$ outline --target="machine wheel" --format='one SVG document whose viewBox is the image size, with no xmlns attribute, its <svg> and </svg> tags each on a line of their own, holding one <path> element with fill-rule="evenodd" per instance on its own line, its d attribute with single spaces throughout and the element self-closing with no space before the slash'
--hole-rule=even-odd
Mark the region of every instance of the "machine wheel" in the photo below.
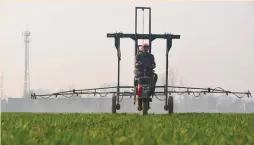
<svg viewBox="0 0 254 145">
<path fill-rule="evenodd" d="M 137 110 L 140 111 L 142 110 L 142 100 L 137 97 L 139 96 L 136 96 L 137 99 L 136 100 L 138 105 L 137 106 Z"/>
<path fill-rule="evenodd" d="M 143 115 L 147 115 L 148 114 L 149 106 L 149 102 L 146 100 L 142 100 L 142 111 Z"/>
<path fill-rule="evenodd" d="M 116 95 L 113 95 L 112 98 L 112 113 L 116 113 Z"/>
<path fill-rule="evenodd" d="M 174 108 L 174 101 L 173 96 L 168 96 L 168 114 L 173 114 Z"/>
</svg>

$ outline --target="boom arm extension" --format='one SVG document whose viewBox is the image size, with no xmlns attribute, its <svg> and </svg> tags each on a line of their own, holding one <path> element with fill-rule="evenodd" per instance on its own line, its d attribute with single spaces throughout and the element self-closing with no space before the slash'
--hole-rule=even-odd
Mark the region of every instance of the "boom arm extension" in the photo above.
<svg viewBox="0 0 254 145">
<path fill-rule="evenodd" d="M 180 89 L 184 89 L 186 90 L 177 91 L 175 90 L 171 91 L 167 91 L 167 92 L 169 95 L 174 94 L 182 95 L 183 94 L 193 94 L 196 98 L 200 95 L 203 94 L 205 95 L 209 93 L 218 94 L 225 94 L 227 95 L 232 94 L 238 97 L 238 98 L 242 98 L 246 96 L 246 94 L 248 98 L 252 98 L 252 96 L 250 92 L 235 92 L 223 90 L 222 88 L 218 87 L 214 89 L 212 88 L 200 88 L 190 87 L 172 86 L 168 86 L 168 88 Z M 109 91 L 109 89 L 117 89 L 117 87 L 102 87 L 104 88 L 100 88 L 82 89 L 78 90 L 72 89 L 74 90 L 60 92 L 49 94 L 42 94 L 38 95 L 34 93 L 32 95 L 31 93 L 31 98 L 34 99 L 38 98 L 36 97 L 43 98 L 45 97 L 48 98 L 60 96 L 64 96 L 65 97 L 70 95 L 75 96 L 73 95 L 92 94 L 95 95 L 93 96 L 100 95 L 101 97 L 105 97 L 109 94 L 115 94 L 118 92 L 114 91 Z M 134 92 L 130 91 L 119 91 L 119 95 L 124 96 L 134 96 Z M 157 89 L 163 88 L 165 90 L 163 91 L 156 91 L 155 94 L 158 95 L 165 95 L 166 93 L 166 87 L 164 86 L 156 86 Z M 121 89 L 132 89 L 135 87 L 131 86 L 120 86 Z M 196 96 L 195 94 L 197 92 L 198 96 Z M 106 90 L 102 92 L 100 90 Z M 245 95 L 243 96 L 238 96 L 240 95 Z"/>
</svg>

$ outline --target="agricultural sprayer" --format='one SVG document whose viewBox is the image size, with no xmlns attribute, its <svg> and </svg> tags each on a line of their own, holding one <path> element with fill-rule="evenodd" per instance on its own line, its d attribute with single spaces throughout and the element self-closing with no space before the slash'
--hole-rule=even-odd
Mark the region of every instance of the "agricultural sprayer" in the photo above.
<svg viewBox="0 0 254 145">
<path fill-rule="evenodd" d="M 174 101 L 173 94 L 199 94 L 218 93 L 233 94 L 240 98 L 241 98 L 247 95 L 247 97 L 251 97 L 251 92 L 235 92 L 223 90 L 223 89 L 218 87 L 216 88 L 200 88 L 177 86 L 168 86 L 168 54 L 172 46 L 172 39 L 180 39 L 180 35 L 168 34 L 169 33 L 161 34 L 151 34 L 151 7 L 135 7 L 135 33 L 121 33 L 123 32 L 115 33 L 107 33 L 107 38 L 114 38 L 115 47 L 117 51 L 118 63 L 117 72 L 118 70 L 117 82 L 117 86 L 113 87 L 107 87 L 86 89 L 65 91 L 63 92 L 59 92 L 51 94 L 34 94 L 36 93 L 31 94 L 31 98 L 36 99 L 37 97 L 41 97 L 48 96 L 47 98 L 53 96 L 57 97 L 61 95 L 66 96 L 72 97 L 71 96 L 84 94 L 105 95 L 112 94 L 112 113 L 116 113 L 116 110 L 120 110 L 121 106 L 120 105 L 120 96 L 124 97 L 125 96 L 129 96 L 134 98 L 134 105 L 137 100 L 142 102 L 142 107 L 137 107 L 138 111 L 142 110 L 143 115 L 148 114 L 149 107 L 149 103 L 152 102 L 154 95 L 156 98 L 156 95 L 165 96 L 165 100 L 164 110 L 171 114 L 173 113 L 174 109 Z M 121 59 L 120 38 L 129 38 L 135 41 L 134 47 L 135 51 L 135 57 L 139 53 L 139 49 L 140 45 L 137 43 L 140 39 L 149 41 L 149 54 L 152 50 L 152 42 L 156 39 L 166 39 L 166 67 L 165 86 L 155 86 L 155 90 L 152 95 L 148 95 L 151 88 L 151 78 L 145 75 L 134 79 L 134 86 L 120 86 L 120 63 Z M 137 16 L 138 10 L 142 10 L 144 15 L 144 11 L 147 10 L 149 11 L 149 34 L 137 34 Z M 175 91 L 170 89 L 177 89 L 175 88 L 182 89 L 182 91 Z M 122 91 L 119 89 L 128 89 L 131 91 Z M 113 88 L 116 91 L 108 91 Z M 163 89 L 163 91 L 157 91 L 157 89 Z M 143 28 L 144 26 L 144 20 L 143 22 Z M 105 90 L 102 92 L 99 90 Z M 242 94 L 244 96 L 238 96 Z"/>
</svg>

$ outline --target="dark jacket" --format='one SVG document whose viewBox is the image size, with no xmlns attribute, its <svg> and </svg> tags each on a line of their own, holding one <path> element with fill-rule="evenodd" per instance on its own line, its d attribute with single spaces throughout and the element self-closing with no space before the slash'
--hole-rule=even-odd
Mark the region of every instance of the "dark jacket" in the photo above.
<svg viewBox="0 0 254 145">
<path fill-rule="evenodd" d="M 136 74 L 141 72 L 145 69 L 149 69 L 151 72 L 156 66 L 155 59 L 153 54 L 146 52 L 148 53 L 144 52 L 140 52 L 142 53 L 138 53 L 135 58 L 135 71 L 134 73 Z M 139 61 L 143 64 L 141 65 L 137 65 L 137 61 L 138 63 Z"/>
</svg>

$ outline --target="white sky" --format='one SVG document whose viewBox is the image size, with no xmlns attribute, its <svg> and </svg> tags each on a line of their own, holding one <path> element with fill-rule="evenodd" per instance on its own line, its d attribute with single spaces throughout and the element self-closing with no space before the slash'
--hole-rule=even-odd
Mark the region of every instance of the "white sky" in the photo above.
<svg viewBox="0 0 254 145">
<path fill-rule="evenodd" d="M 135 6 L 150 6 L 152 9 L 152 33 L 161 33 L 170 32 L 181 35 L 181 40 L 173 40 L 173 46 L 169 55 L 169 60 L 171 68 L 177 69 L 177 75 L 181 77 L 182 81 L 185 86 L 201 87 L 215 87 L 219 86 L 229 90 L 240 91 L 254 90 L 254 2 L 190 2 L 152 3 L 148 4 L 136 3 L 115 3 L 61 2 L 35 2 L 19 3 L 0 3 L 0 70 L 4 75 L 4 90 L 6 95 L 14 97 L 20 97 L 23 93 L 24 65 L 24 43 L 22 33 L 26 28 L 27 25 L 32 34 L 30 48 L 30 59 L 31 89 L 41 88 L 56 91 L 62 88 L 66 88 L 73 84 L 77 89 L 84 88 L 98 87 L 102 84 L 116 82 L 117 76 L 117 61 L 116 50 L 114 47 L 114 40 L 106 37 L 106 33 L 120 31 L 127 33 L 134 33 L 134 14 Z M 121 44 L 122 53 L 121 70 L 121 82 L 128 84 L 132 84 L 133 70 L 134 41 L 127 39 L 122 39 Z M 165 52 L 166 40 L 154 40 L 152 53 L 153 52 L 156 58 L 157 67 L 156 70 L 159 75 L 165 71 Z M 146 22 L 148 19 L 148 12 L 146 16 Z"/>
</svg>

